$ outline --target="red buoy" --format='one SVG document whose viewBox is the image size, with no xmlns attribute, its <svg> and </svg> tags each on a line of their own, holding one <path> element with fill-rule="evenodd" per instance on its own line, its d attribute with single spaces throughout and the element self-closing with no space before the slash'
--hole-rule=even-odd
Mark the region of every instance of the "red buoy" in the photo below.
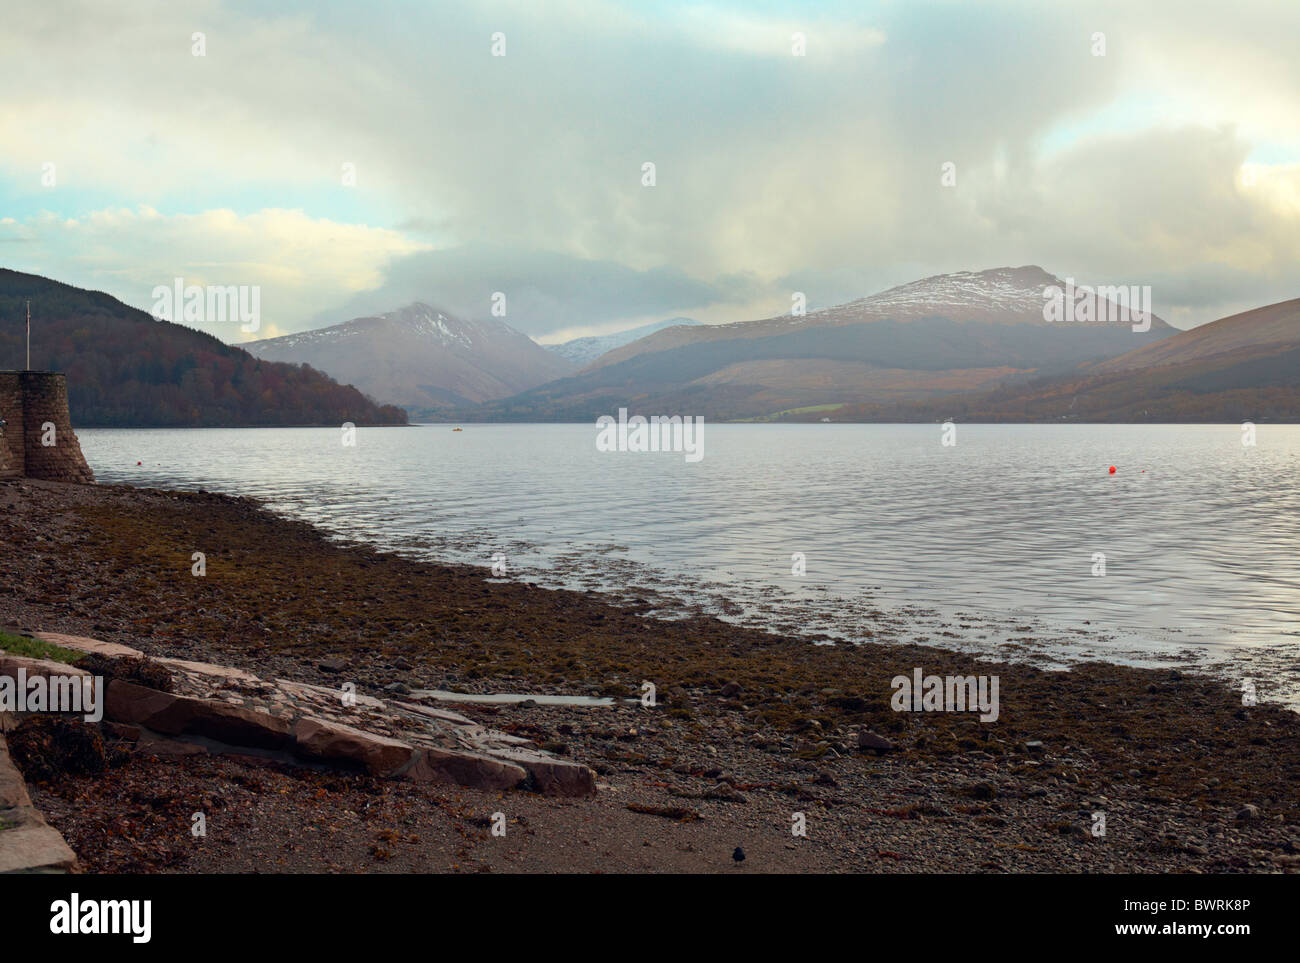
<svg viewBox="0 0 1300 963">
<path fill-rule="evenodd" d="M 1115 474 L 1117 470 L 1115 466 L 1114 467 L 1113 465 L 1109 467 L 1109 473 L 1111 474 Z"/>
</svg>

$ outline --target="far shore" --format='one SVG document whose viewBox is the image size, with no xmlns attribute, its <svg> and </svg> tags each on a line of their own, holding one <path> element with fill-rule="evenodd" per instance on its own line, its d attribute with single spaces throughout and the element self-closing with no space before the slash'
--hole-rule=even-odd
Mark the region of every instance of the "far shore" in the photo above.
<svg viewBox="0 0 1300 963">
<path fill-rule="evenodd" d="M 163 760 L 138 751 L 109 772 L 34 784 L 33 799 L 91 872 L 395 871 L 820 872 L 1274 872 L 1300 869 L 1300 716 L 1277 706 L 1243 706 L 1241 694 L 1220 680 L 1184 671 L 1091 663 L 1058 673 L 925 646 L 880 644 L 817 646 L 704 617 L 661 622 L 594 593 L 549 590 L 489 578 L 485 569 L 422 562 L 332 541 L 305 523 L 276 518 L 249 498 L 115 486 L 79 486 L 19 479 L 0 482 L 0 626 L 88 636 L 167 656 L 196 659 L 332 686 L 346 679 L 378 698 L 429 690 L 614 697 L 613 705 L 456 704 L 456 710 L 596 769 L 602 787 L 594 798 L 569 799 L 378 782 L 226 755 Z M 995 722 L 970 712 L 896 711 L 892 679 L 925 674 L 998 678 L 1000 705 Z M 193 804 L 219 814 L 201 845 L 188 832 Z M 500 810 L 512 821 L 507 838 L 492 837 L 486 818 Z M 656 687 L 655 707 L 637 704 L 648 681 Z M 190 574 L 195 551 L 206 555 L 206 576 Z M 800 813 L 808 834 L 791 834 Z"/>
</svg>

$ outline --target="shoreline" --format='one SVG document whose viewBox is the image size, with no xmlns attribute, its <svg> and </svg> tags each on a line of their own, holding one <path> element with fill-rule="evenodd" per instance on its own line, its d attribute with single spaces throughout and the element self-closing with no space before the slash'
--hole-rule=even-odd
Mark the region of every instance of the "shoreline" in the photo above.
<svg viewBox="0 0 1300 963">
<path fill-rule="evenodd" d="M 276 789 L 241 794 L 250 763 L 222 756 L 163 761 L 136 754 L 120 770 L 33 787 L 33 797 L 91 871 L 131 868 L 149 846 L 169 855 L 164 870 L 247 871 L 274 848 L 282 871 L 612 871 L 953 872 L 976 871 L 1191 872 L 1294 871 L 1300 859 L 1300 716 L 1276 706 L 1241 707 L 1241 696 L 1219 680 L 1191 673 L 1099 663 L 1049 671 L 938 648 L 894 643 L 823 647 L 706 617 L 660 622 L 598 595 L 493 579 L 481 568 L 422 562 L 331 539 L 308 524 L 274 516 L 248 498 L 120 486 L 86 487 L 14 479 L 0 484 L 0 563 L 10 575 L 0 595 L 0 623 L 120 642 L 154 655 L 203 660 L 330 686 L 355 678 L 357 691 L 382 697 L 409 689 L 637 697 L 645 680 L 657 686 L 656 708 L 470 704 L 469 714 L 592 767 L 603 787 L 593 799 L 556 801 L 520 791 L 497 795 L 450 787 L 382 787 L 379 804 L 411 820 L 405 842 L 373 843 L 365 819 L 333 842 L 303 843 L 302 828 L 356 810 L 354 794 L 374 795 L 363 777 L 341 779 L 257 765 L 255 779 Z M 214 792 L 261 815 L 217 845 L 195 846 L 176 819 L 132 817 L 134 848 L 93 841 L 107 814 L 133 812 L 144 784 L 169 786 L 177 797 Z M 964 712 L 894 712 L 890 679 L 916 671 L 944 676 L 998 676 L 1002 709 L 995 723 Z M 477 821 L 498 808 L 523 821 L 507 845 Z M 879 752 L 858 745 L 860 733 L 878 734 L 898 749 Z M 206 552 L 207 576 L 190 574 L 194 551 Z M 791 836 L 793 813 L 805 812 L 808 836 Z M 1105 837 L 1091 835 L 1094 812 L 1107 813 Z M 735 865 L 730 854 L 740 844 L 751 857 Z"/>
</svg>

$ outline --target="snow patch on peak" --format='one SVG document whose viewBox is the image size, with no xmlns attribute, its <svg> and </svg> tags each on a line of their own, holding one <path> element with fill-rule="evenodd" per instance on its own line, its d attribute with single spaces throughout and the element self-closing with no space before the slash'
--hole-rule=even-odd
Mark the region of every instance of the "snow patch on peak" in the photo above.
<svg viewBox="0 0 1300 963">
<path fill-rule="evenodd" d="M 1041 311 L 1044 287 L 1062 283 L 1037 265 L 1018 268 L 998 268 L 977 272 L 965 271 L 933 276 L 898 286 L 851 303 L 877 309 L 932 309 L 938 306 L 973 307 L 1003 312 L 1014 313 Z"/>
<path fill-rule="evenodd" d="M 379 316 L 379 320 L 402 327 L 411 333 L 445 345 L 459 345 L 472 349 L 476 340 L 475 335 L 482 333 L 479 325 L 462 319 L 422 302 L 415 302 L 411 304 Z"/>
</svg>

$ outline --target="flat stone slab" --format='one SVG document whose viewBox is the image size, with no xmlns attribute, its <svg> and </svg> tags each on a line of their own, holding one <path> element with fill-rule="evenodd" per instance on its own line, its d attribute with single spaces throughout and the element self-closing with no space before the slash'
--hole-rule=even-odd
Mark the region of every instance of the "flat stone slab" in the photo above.
<svg viewBox="0 0 1300 963">
<path fill-rule="evenodd" d="M 235 747 L 290 751 L 301 759 L 350 765 L 376 776 L 423 782 L 441 782 L 494 791 L 525 786 L 550 795 L 577 796 L 595 793 L 595 774 L 585 766 L 555 758 L 535 748 L 532 740 L 487 728 L 457 712 L 412 701 L 391 702 L 363 694 L 332 687 L 284 679 L 264 680 L 250 672 L 229 666 L 170 657 L 151 657 L 132 647 L 62 633 L 40 632 L 37 637 L 72 650 L 118 658 L 145 658 L 172 671 L 174 692 L 164 692 L 119 679 L 110 680 L 105 696 L 105 720 L 136 733 L 143 752 L 182 755 L 200 750 L 185 742 L 169 748 L 161 737 L 199 736 Z M 557 705 L 607 705 L 612 699 L 535 695 L 462 696 L 437 690 L 421 690 L 413 697 L 500 704 L 530 700 Z M 88 675 L 62 663 L 0 655 L 0 671 L 26 669 L 28 675 Z"/>
<path fill-rule="evenodd" d="M 76 868 L 77 863 L 76 856 L 58 832 L 43 821 L 39 814 L 33 809 L 26 821 L 11 828 L 0 829 L 0 874 L 52 872 L 68 872 Z M 0 813 L 0 818 L 5 818 L 4 814 Z"/>
<path fill-rule="evenodd" d="M 31 872 L 66 872 L 76 869 L 76 856 L 57 831 L 48 825 L 40 813 L 32 806 L 24 778 L 12 762 L 4 735 L 0 732 L 0 874 Z"/>
<path fill-rule="evenodd" d="M 493 751 L 493 755 L 514 763 L 526 770 L 536 790 L 545 795 L 572 797 L 594 795 L 596 791 L 596 776 L 594 771 L 587 766 L 563 760 L 537 752 L 521 749 L 506 748 Z"/>
<path fill-rule="evenodd" d="M 76 677 L 90 677 L 90 673 L 62 662 L 16 655 L 0 651 L 0 676 L 6 676 L 16 679 L 20 669 L 24 670 L 28 679 L 39 677 L 46 678 L 53 676 Z"/>
<path fill-rule="evenodd" d="M 457 728 L 456 733 L 459 738 L 474 747 L 486 752 L 490 752 L 502 747 L 525 746 L 534 745 L 533 741 L 525 738 L 511 735 L 495 730 L 489 729 L 474 722 Z"/>
<path fill-rule="evenodd" d="M 275 679 L 275 685 L 291 695 L 295 695 L 300 698 L 317 699 L 325 698 L 331 700 L 336 704 L 342 705 L 342 688 L 334 688 L 282 679 Z M 354 693 L 355 705 L 375 709 L 386 709 L 386 703 L 382 700 L 360 693 Z"/>
<path fill-rule="evenodd" d="M 167 657 L 152 657 L 151 660 L 167 667 L 201 675 L 220 681 L 230 681 L 250 684 L 254 684 L 261 681 L 256 675 L 241 669 L 213 664 Z"/>
<path fill-rule="evenodd" d="M 433 783 L 450 783 L 465 787 L 496 791 L 514 789 L 526 781 L 528 774 L 522 767 L 498 758 L 472 753 L 429 746 L 421 748 L 411 765 L 403 772 L 399 773 L 400 777 L 414 782 Z"/>
<path fill-rule="evenodd" d="M 240 706 L 168 693 L 116 679 L 108 684 L 105 702 L 105 716 L 115 722 L 140 725 L 166 735 L 200 735 L 236 746 L 276 749 L 284 748 L 291 741 L 289 720 Z"/>
<path fill-rule="evenodd" d="M 429 718 L 450 723 L 458 726 L 475 724 L 473 720 L 461 714 L 428 706 L 405 702 L 393 702 L 395 706 L 407 711 L 414 712 Z"/>
<path fill-rule="evenodd" d="M 372 775 L 383 776 L 391 775 L 411 761 L 416 750 L 405 742 L 361 730 L 342 724 L 309 717 L 298 719 L 292 730 L 295 752 L 305 758 L 352 762 L 358 764 Z"/>
<path fill-rule="evenodd" d="M 36 637 L 52 644 L 69 649 L 112 657 L 142 657 L 144 653 L 131 647 L 90 638 L 51 632 L 36 632 Z"/>
<path fill-rule="evenodd" d="M 11 760 L 4 735 L 0 732 L 0 813 L 7 809 L 16 809 L 32 805 L 23 777 Z"/>
<path fill-rule="evenodd" d="M 615 704 L 614 698 L 576 695 L 517 694 L 505 693 L 484 693 L 480 694 L 460 693 L 437 689 L 418 689 L 411 692 L 414 697 L 457 703 L 498 705 L 517 704 L 531 701 L 539 705 L 562 706 L 611 706 Z M 628 702 L 635 701 L 627 698 Z"/>
</svg>

